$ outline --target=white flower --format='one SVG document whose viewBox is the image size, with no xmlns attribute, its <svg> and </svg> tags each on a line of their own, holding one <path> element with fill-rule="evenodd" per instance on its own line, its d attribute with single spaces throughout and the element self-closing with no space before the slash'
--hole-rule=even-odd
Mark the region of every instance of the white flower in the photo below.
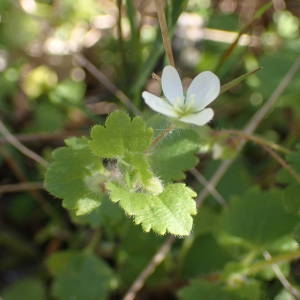
<svg viewBox="0 0 300 300">
<path fill-rule="evenodd" d="M 175 118 L 187 123 L 191 123 L 199 126 L 204 125 L 210 121 L 213 117 L 214 113 L 211 108 L 206 108 L 210 103 L 216 99 L 220 92 L 220 80 L 215 74 L 209 71 L 206 71 L 199 74 L 194 78 L 187 90 L 186 95 L 184 94 L 182 84 L 177 70 L 171 66 L 166 66 L 163 70 L 161 80 L 162 88 L 165 98 L 162 98 L 146 91 L 143 92 L 142 95 L 148 105 L 154 110 L 169 117 Z"/>
</svg>

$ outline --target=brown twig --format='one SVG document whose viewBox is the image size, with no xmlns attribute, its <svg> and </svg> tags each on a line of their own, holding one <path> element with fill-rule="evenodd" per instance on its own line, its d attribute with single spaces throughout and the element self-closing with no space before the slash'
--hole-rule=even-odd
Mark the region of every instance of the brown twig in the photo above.
<svg viewBox="0 0 300 300">
<path fill-rule="evenodd" d="M 170 249 L 172 245 L 175 241 L 175 237 L 171 236 L 165 240 L 165 241 L 153 257 L 146 267 L 139 275 L 130 288 L 124 297 L 123 300 L 131 300 L 135 299 L 136 294 L 143 286 L 146 280 L 154 271 L 159 264 L 164 260 Z"/>
<path fill-rule="evenodd" d="M 3 156 L 7 164 L 17 179 L 22 183 L 28 183 L 28 180 L 22 168 L 20 168 L 11 154 L 5 147 L 0 147 L 0 152 Z M 40 207 L 44 212 L 46 214 L 52 217 L 57 218 L 57 214 L 51 205 L 47 202 L 43 196 L 38 190 L 34 189 L 29 189 L 28 192 L 36 201 Z"/>
<path fill-rule="evenodd" d="M 266 102 L 260 109 L 250 120 L 243 131 L 247 134 L 251 134 L 256 130 L 258 126 L 265 117 L 270 111 L 273 107 L 274 105 L 287 87 L 295 75 L 299 70 L 300 66 L 300 58 L 298 58 L 292 65 L 282 80 Z"/>
<path fill-rule="evenodd" d="M 120 52 L 121 59 L 122 63 L 122 67 L 123 67 L 125 71 L 127 68 L 126 49 L 125 51 L 124 42 L 123 32 L 122 23 L 122 0 L 117 0 L 118 13 L 117 22 L 117 30 L 118 40 Z"/>
<path fill-rule="evenodd" d="M 194 168 L 190 170 L 190 172 L 200 184 L 204 186 L 216 200 L 220 205 L 225 206 L 226 204 L 226 202 L 222 195 L 217 191 L 215 187 L 211 185 L 209 181 L 195 168 Z"/>
<path fill-rule="evenodd" d="M 21 153 L 35 161 L 44 167 L 47 167 L 48 163 L 46 160 L 39 155 L 28 148 L 21 143 L 19 141 L 15 136 L 10 133 L 10 132 L 1 120 L 0 121 L 0 131 L 4 137 L 10 144 L 21 152 Z"/>
<path fill-rule="evenodd" d="M 287 154 L 292 152 L 288 149 L 275 143 L 256 136 L 248 134 L 240 130 L 228 129 L 230 130 L 226 129 L 225 130 L 221 130 L 217 132 L 219 133 L 223 133 L 227 134 L 236 135 L 246 140 L 251 141 L 263 147 L 264 146 L 266 146 L 277 151 Z"/>
<path fill-rule="evenodd" d="M 80 65 L 89 71 L 102 85 L 124 104 L 125 106 L 126 107 L 136 115 L 141 115 L 141 112 L 121 90 L 106 77 L 104 73 L 103 73 L 83 55 L 79 53 L 72 54 L 79 65 Z"/>
<path fill-rule="evenodd" d="M 291 151 L 272 142 L 270 142 L 252 135 L 246 134 L 244 132 L 236 130 L 223 130 L 220 132 L 223 132 L 231 134 L 235 134 L 244 139 L 247 140 L 254 142 L 259 145 L 266 151 L 291 175 L 294 179 L 300 183 L 300 174 L 299 174 L 283 159 L 272 149 L 286 153 L 290 153 Z"/>
<path fill-rule="evenodd" d="M 43 183 L 41 182 L 23 182 L 21 183 L 13 184 L 9 184 L 1 185 L 0 188 L 0 194 L 17 192 L 34 190 L 43 189 Z"/>
<path fill-rule="evenodd" d="M 172 49 L 171 43 L 169 35 L 168 30 L 165 13 L 164 10 L 163 1 L 161 0 L 155 0 L 156 7 L 158 19 L 162 35 L 163 43 L 166 54 L 170 64 L 175 67 L 175 64 Z"/>
<path fill-rule="evenodd" d="M 293 296 L 298 300 L 300 299 L 300 294 L 299 290 L 294 287 L 288 280 L 284 275 L 281 270 L 278 264 L 272 264 L 271 266 L 276 276 L 281 283 L 284 288 Z M 272 258 L 272 257 L 268 251 L 264 251 L 263 254 L 264 257 L 266 261 L 270 261 Z"/>
<path fill-rule="evenodd" d="M 299 174 L 283 159 L 275 152 L 270 148 L 266 146 L 264 148 L 282 167 L 299 183 L 300 183 L 300 174 Z"/>
<path fill-rule="evenodd" d="M 14 135 L 17 140 L 22 143 L 42 142 L 54 141 L 59 140 L 57 141 L 63 140 L 68 137 L 74 136 L 78 136 L 83 135 L 83 132 L 71 131 L 73 132 L 63 132 L 49 133 L 47 132 L 43 133 L 23 134 L 16 134 Z M 8 143 L 8 140 L 5 138 L 0 138 L 0 145 L 3 144 L 1 145 Z"/>
<path fill-rule="evenodd" d="M 244 33 L 248 32 L 255 23 L 261 16 L 263 14 L 268 10 L 271 8 L 270 2 L 266 4 L 264 4 L 246 25 L 242 28 L 238 34 L 235 39 L 225 51 L 222 56 L 221 56 L 215 69 L 216 73 L 224 63 L 230 56 L 234 50 L 237 46 Z"/>
<path fill-rule="evenodd" d="M 172 125 L 166 128 L 152 141 L 151 146 L 152 147 L 156 146 L 158 142 L 164 138 L 168 133 L 175 129 L 176 128 Z"/>
</svg>

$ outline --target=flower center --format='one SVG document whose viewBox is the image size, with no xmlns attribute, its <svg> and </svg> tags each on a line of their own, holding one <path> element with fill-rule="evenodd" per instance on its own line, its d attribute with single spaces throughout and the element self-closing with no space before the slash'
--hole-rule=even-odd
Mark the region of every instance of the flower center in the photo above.
<svg viewBox="0 0 300 300">
<path fill-rule="evenodd" d="M 195 102 L 195 98 L 193 94 L 188 100 L 185 98 L 183 102 L 182 99 L 178 98 L 177 98 L 175 103 L 173 105 L 174 109 L 180 118 L 181 117 L 182 117 L 190 114 L 195 112 L 194 104 Z"/>
</svg>

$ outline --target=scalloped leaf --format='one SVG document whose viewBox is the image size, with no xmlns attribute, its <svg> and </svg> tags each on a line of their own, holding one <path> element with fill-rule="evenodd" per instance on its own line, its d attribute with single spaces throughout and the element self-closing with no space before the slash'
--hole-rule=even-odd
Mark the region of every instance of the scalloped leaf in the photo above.
<svg viewBox="0 0 300 300">
<path fill-rule="evenodd" d="M 278 239 L 283 237 L 288 234 L 291 234 L 299 218 L 287 212 L 284 208 L 281 198 L 281 194 L 279 190 L 261 191 L 257 189 L 253 189 L 248 191 L 240 197 L 234 199 L 230 203 L 228 209 L 225 214 L 224 221 L 224 228 L 228 233 L 241 238 L 258 245 L 264 245 L 273 242 Z"/>
<path fill-rule="evenodd" d="M 129 166 L 130 176 L 136 177 L 136 175 L 140 176 L 141 181 L 145 184 L 153 175 L 150 168 L 146 154 L 144 153 L 151 143 L 153 132 L 152 128 L 147 127 L 144 121 L 140 117 L 136 117 L 131 120 L 127 113 L 120 111 L 116 111 L 109 115 L 105 123 L 105 126 L 99 125 L 94 126 L 91 131 L 91 139 L 90 146 L 94 154 L 101 156 L 103 158 L 115 158 Z"/>
<path fill-rule="evenodd" d="M 144 152 L 150 145 L 153 133 L 152 128 L 146 128 L 146 124 L 140 117 L 136 117 L 131 121 L 129 115 L 121 111 L 117 111 L 110 114 L 105 123 L 105 126 L 99 125 L 94 126 L 91 131 L 91 135 L 92 141 L 89 143 L 94 153 L 104 158 L 111 158 L 124 157 L 129 152 Z"/>
<path fill-rule="evenodd" d="M 113 202 L 118 202 L 127 214 L 134 217 L 135 224 L 141 224 L 142 228 L 147 232 L 152 230 L 162 235 L 167 232 L 181 236 L 188 235 L 192 228 L 193 220 L 191 216 L 192 215 L 196 214 L 196 204 L 193 199 L 196 195 L 196 193 L 182 183 L 170 184 L 165 187 L 163 192 L 158 195 L 154 195 L 142 192 L 138 192 L 130 191 L 114 183 L 110 183 L 106 186 L 110 191 L 110 196 Z"/>
<path fill-rule="evenodd" d="M 88 300 L 101 299 L 108 299 L 108 295 L 112 278 L 112 271 L 104 262 L 97 257 L 91 254 L 82 253 L 78 251 L 63 251 L 55 253 L 48 258 L 47 263 L 48 268 L 55 278 L 52 288 L 53 295 L 57 299 L 72 299 L 77 300 L 84 299 Z"/>
<path fill-rule="evenodd" d="M 121 208 L 110 200 L 107 195 L 101 200 L 101 205 L 88 214 L 77 216 L 72 210 L 70 214 L 72 222 L 83 225 L 88 225 L 93 228 L 98 228 L 101 226 L 105 226 L 106 229 L 113 228 L 117 228 L 124 224 L 124 221 L 126 218 Z"/>
<path fill-rule="evenodd" d="M 151 165 L 153 168 L 155 173 L 161 178 L 166 181 L 177 180 L 181 180 L 185 178 L 184 172 L 192 168 L 197 165 L 198 159 L 195 155 L 199 147 L 199 138 L 197 134 L 192 130 L 175 130 L 164 139 L 155 147 L 151 156 Z"/>
<path fill-rule="evenodd" d="M 104 170 L 101 160 L 91 152 L 84 139 L 72 139 L 67 142 L 70 146 L 57 149 L 53 153 L 53 160 L 48 169 L 45 178 L 45 187 L 50 193 L 59 198 L 63 199 L 63 206 L 71 210 L 74 210 L 76 215 L 82 215 L 90 213 L 99 206 L 104 195 L 100 188 L 101 184 L 104 179 L 102 173 Z"/>
</svg>

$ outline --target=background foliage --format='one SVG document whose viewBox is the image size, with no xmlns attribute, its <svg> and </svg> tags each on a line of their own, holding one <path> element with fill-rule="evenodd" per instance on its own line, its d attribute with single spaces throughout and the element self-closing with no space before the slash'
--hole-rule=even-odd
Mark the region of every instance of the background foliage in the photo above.
<svg viewBox="0 0 300 300">
<path fill-rule="evenodd" d="M 164 1 L 177 69 L 186 83 L 202 70 L 214 70 L 224 84 L 258 67 L 262 68 L 221 95 L 213 106 L 216 115 L 209 127 L 187 128 L 181 125 L 159 143 L 147 157 L 143 155 L 151 143 L 168 125 L 166 119 L 148 110 L 142 101 L 141 93 L 144 89 L 160 94 L 160 83 L 151 77 L 152 72 L 159 74 L 166 63 L 160 28 L 157 23 L 155 1 L 123 0 L 0 0 L 0 114 L 1 120 L 0 155 L 0 295 L 3 300 L 34 299 L 122 299 L 131 285 L 166 240 L 165 233 L 175 233 L 172 246 L 161 263 L 143 285 L 135 299 L 271 299 L 282 300 L 300 298 L 299 258 L 300 224 L 299 213 L 300 171 L 299 72 L 289 80 L 286 88 L 252 136 L 242 131 L 251 117 L 259 111 L 282 82 L 287 72 L 299 57 L 299 2 L 291 0 L 257 1 L 216 0 L 196 1 L 190 0 Z M 199 199 L 207 183 L 222 162 L 230 159 L 234 161 L 213 192 L 201 202 L 196 215 L 194 198 Z M 22 143 L 51 163 L 46 176 L 45 185 L 50 194 L 43 187 L 46 168 L 21 153 L 7 141 L 6 127 Z M 165 192 L 146 198 L 159 209 L 139 205 L 145 195 L 133 193 L 133 189 L 156 191 L 161 186 L 157 178 L 165 183 Z M 174 196 L 180 201 L 180 208 L 172 207 L 183 223 L 175 227 L 163 204 L 172 205 Z M 110 199 L 102 184 L 108 176 L 126 181 L 127 189 L 115 183 L 108 185 Z M 242 140 L 247 142 L 241 153 L 237 153 Z M 121 178 L 115 162 L 126 175 Z M 234 40 L 239 33 L 244 33 L 235 45 Z M 137 111 L 142 111 L 142 117 L 134 118 Z M 189 200 L 185 203 L 181 198 L 183 194 Z M 139 187 L 131 186 L 139 179 Z"/>
</svg>

